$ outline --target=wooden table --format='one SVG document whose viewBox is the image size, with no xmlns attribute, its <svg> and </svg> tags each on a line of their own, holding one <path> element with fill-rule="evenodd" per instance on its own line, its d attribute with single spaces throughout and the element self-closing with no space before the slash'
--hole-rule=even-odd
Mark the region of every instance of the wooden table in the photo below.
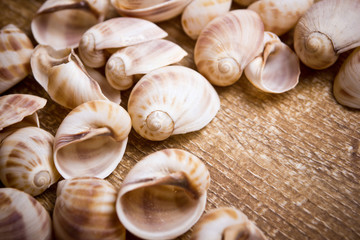
<svg viewBox="0 0 360 240">
<path fill-rule="evenodd" d="M 221 206 L 233 206 L 243 211 L 271 239 L 360 239 L 360 111 L 343 107 L 336 102 L 332 93 L 332 86 L 334 78 L 347 53 L 344 53 L 336 64 L 326 70 L 316 71 L 301 65 L 300 81 L 296 88 L 286 93 L 277 95 L 260 92 L 244 76 L 231 87 L 215 87 L 221 99 L 221 109 L 209 125 L 197 132 L 174 136 L 162 142 L 146 141 L 132 130 L 124 157 L 116 169 L 107 179 L 118 188 L 133 165 L 147 155 L 155 151 L 167 148 L 181 148 L 194 154 L 204 161 L 211 174 L 211 180 L 206 211 Z M 15 93 L 28 93 L 48 98 L 48 103 L 39 113 L 42 128 L 54 134 L 62 120 L 69 111 L 53 102 L 33 77 L 30 76 L 4 94 Z M 43 0 L 1 0 L 0 5 L 0 27 L 13 22 L 26 33 L 36 43 L 31 33 L 30 23 L 36 11 L 42 4 Z M 179 43 L 189 54 L 180 64 L 196 69 L 193 59 L 193 50 L 195 42 L 185 35 L 180 24 L 180 16 L 172 20 L 157 24 L 170 34 L 167 39 Z M 56 185 L 53 186 L 37 198 L 51 214 L 56 198 Z M 293 42 L 291 32 L 281 38 L 292 47 Z M 122 93 L 122 106 L 126 107 L 130 90 Z M 190 239 L 190 231 L 178 239 Z M 240 7 L 233 4 L 234 9 Z"/>
</svg>

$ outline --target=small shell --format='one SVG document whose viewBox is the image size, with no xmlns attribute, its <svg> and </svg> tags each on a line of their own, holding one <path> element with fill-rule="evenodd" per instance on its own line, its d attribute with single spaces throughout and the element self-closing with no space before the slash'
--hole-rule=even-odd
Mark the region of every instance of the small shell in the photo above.
<svg viewBox="0 0 360 240">
<path fill-rule="evenodd" d="M 131 120 L 129 115 L 121 106 L 109 101 L 99 100 L 84 103 L 73 109 L 65 118 L 60 125 L 55 136 L 54 145 L 54 159 L 55 165 L 60 174 L 66 179 L 79 176 L 92 176 L 102 178 L 107 177 L 116 167 L 122 158 L 127 144 L 128 135 L 131 129 Z"/>
<path fill-rule="evenodd" d="M 360 45 L 360 33 L 359 29 L 360 15 L 360 1 L 356 0 L 345 1 L 341 0 L 323 0 L 312 5 L 309 9 L 300 19 L 295 29 L 294 38 L 294 47 L 297 54 L 302 62 L 309 67 L 315 69 L 324 69 L 332 65 L 337 59 L 340 54 L 356 47 Z"/>
<path fill-rule="evenodd" d="M 60 178 L 53 161 L 53 145 L 54 137 L 46 131 L 36 127 L 25 127 L 14 132 L 3 141 L 0 146 L 0 178 L 3 184 L 7 187 L 12 187 L 24 191 L 33 196 L 39 195 L 43 192 Z"/>
<path fill-rule="evenodd" d="M 335 79 L 333 89 L 334 95 L 336 99 L 340 104 L 353 108 L 360 109 L 360 47 L 352 52 L 348 57 L 341 67 Z"/>
<path fill-rule="evenodd" d="M 201 218 L 196 224 L 193 229 L 191 240 L 237 240 L 241 239 L 258 240 L 265 240 L 266 238 L 262 232 L 253 222 L 249 220 L 245 214 L 238 210 L 234 208 L 224 207 L 212 210 L 201 217 Z"/>
<path fill-rule="evenodd" d="M 263 53 L 250 62 L 245 69 L 245 74 L 254 86 L 266 92 L 275 93 L 282 93 L 290 90 L 298 84 L 300 72 L 300 65 L 298 57 L 293 51 L 274 34 L 270 32 L 265 32 Z"/>
<path fill-rule="evenodd" d="M 12 188 L 0 188 L 0 233 L 1 239 L 14 240 L 18 239 L 35 240 L 48 240 L 52 239 L 52 227 L 50 215 L 44 207 L 32 196 L 22 191 Z"/>
<path fill-rule="evenodd" d="M 294 27 L 301 16 L 310 8 L 314 1 L 315 0 L 262 0 L 254 2 L 247 8 L 258 13 L 263 21 L 264 25 L 264 30 L 272 32 L 279 36 L 287 32 Z"/>
<path fill-rule="evenodd" d="M 117 191 L 114 186 L 105 180 L 91 177 L 86 177 L 82 178 L 78 178 L 63 180 L 58 183 L 57 194 L 53 215 L 55 238 L 59 239 L 69 240 L 73 239 L 80 240 L 111 239 L 121 239 L 125 240 L 125 229 L 120 222 L 117 216 L 115 207 L 116 201 Z"/>
<path fill-rule="evenodd" d="M 137 133 L 149 140 L 160 141 L 165 139 L 174 134 L 181 134 L 198 130 L 206 126 L 215 116 L 220 107 L 220 103 L 218 95 L 215 90 L 204 77 L 197 72 L 189 68 L 181 66 L 168 66 L 153 71 L 145 75 L 134 87 L 130 95 L 128 103 L 128 110 L 132 120 L 133 126 Z"/>
<path fill-rule="evenodd" d="M 16 84 L 26 77 L 30 72 L 30 57 L 32 53 L 34 48 L 30 40 L 27 35 L 13 24 L 9 24 L 0 30 L 0 93 L 2 93 Z"/>
<path fill-rule="evenodd" d="M 47 0 L 39 9 L 32 21 L 31 26 L 32 32 L 36 40 L 39 44 L 52 46 L 54 49 L 77 48 L 81 37 L 86 30 L 99 22 L 103 21 L 107 12 L 109 5 L 108 0 Z"/>
<path fill-rule="evenodd" d="M 240 4 L 242 6 L 248 6 L 254 2 L 259 1 L 257 0 L 232 0 L 238 4 Z"/>
<path fill-rule="evenodd" d="M 116 89 L 123 90 L 130 88 L 133 84 L 133 75 L 138 74 L 145 74 L 155 69 L 178 62 L 187 55 L 186 51 L 176 44 L 170 41 L 161 39 L 157 39 L 151 41 L 124 48 L 119 50 L 112 55 L 107 62 L 105 70 L 106 72 L 106 77 L 112 87 Z"/>
<path fill-rule="evenodd" d="M 153 23 L 146 20 L 134 18 L 120 17 L 118 18 L 113 18 L 98 24 L 86 31 L 82 37 L 79 46 L 79 53 L 81 58 L 85 65 L 95 68 L 104 66 L 110 54 L 105 50 L 108 49 L 125 47 L 152 40 L 166 37 L 167 33 Z"/>
<path fill-rule="evenodd" d="M 203 75 L 213 84 L 219 86 L 228 86 L 236 82 L 240 77 L 246 65 L 262 51 L 263 45 L 263 39 L 264 35 L 263 24 L 258 14 L 250 10 L 234 10 L 212 20 L 203 30 L 197 40 L 194 51 L 194 55 L 195 63 L 199 72 Z"/>
<path fill-rule="evenodd" d="M 206 204 L 206 196 L 210 181 L 209 173 L 206 167 L 200 159 L 190 153 L 183 150 L 175 149 L 166 149 L 151 154 L 140 161 L 132 168 L 124 180 L 123 184 L 118 195 L 116 206 L 117 213 L 120 220 L 126 229 L 139 237 L 147 239 L 173 239 L 189 230 L 197 221 L 203 212 Z"/>
</svg>

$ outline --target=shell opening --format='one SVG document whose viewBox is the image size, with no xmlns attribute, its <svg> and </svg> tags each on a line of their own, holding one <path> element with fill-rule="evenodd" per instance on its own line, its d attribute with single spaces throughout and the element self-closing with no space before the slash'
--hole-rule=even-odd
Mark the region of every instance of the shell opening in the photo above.
<svg viewBox="0 0 360 240">
<path fill-rule="evenodd" d="M 159 110 L 151 112 L 147 117 L 146 120 L 146 127 L 152 132 L 156 132 L 156 140 L 163 140 L 170 136 L 173 133 L 174 129 L 174 122 L 173 120 L 167 113 L 160 110 Z"/>
<path fill-rule="evenodd" d="M 34 176 L 34 180 L 33 181 L 35 186 L 41 188 L 39 187 L 48 186 L 51 184 L 51 177 L 48 171 L 43 170 L 39 172 Z"/>
</svg>

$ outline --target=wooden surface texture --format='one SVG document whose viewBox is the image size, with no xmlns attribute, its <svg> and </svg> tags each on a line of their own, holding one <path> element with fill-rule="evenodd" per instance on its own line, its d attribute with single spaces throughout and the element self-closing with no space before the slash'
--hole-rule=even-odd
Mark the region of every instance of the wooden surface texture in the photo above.
<svg viewBox="0 0 360 240">
<path fill-rule="evenodd" d="M 270 239 L 360 239 L 360 111 L 343 107 L 336 102 L 332 93 L 333 80 L 347 53 L 345 52 L 333 66 L 325 70 L 313 70 L 301 65 L 300 81 L 296 88 L 286 93 L 276 95 L 261 92 L 251 85 L 244 75 L 234 85 L 227 87 L 215 87 L 221 99 L 221 109 L 211 123 L 199 131 L 182 135 L 173 136 L 163 142 L 154 142 L 145 140 L 132 130 L 124 157 L 116 169 L 107 179 L 118 188 L 127 174 L 134 164 L 150 153 L 167 148 L 178 148 L 186 150 L 198 156 L 206 165 L 210 171 L 211 179 L 206 211 L 221 206 L 233 206 L 244 212 L 265 234 Z M 3 94 L 18 93 L 28 93 L 48 98 L 47 105 L 39 113 L 42 128 L 54 134 L 62 120 L 69 111 L 52 101 L 31 75 Z M 21 29 L 36 43 L 32 35 L 30 27 L 31 20 L 43 1 L 39 0 L 0 0 L 0 28 L 12 22 Z M 157 24 L 170 34 L 167 38 L 182 46 L 189 54 L 179 64 L 196 69 L 193 59 L 194 41 L 187 37 L 181 28 L 180 17 Z M 52 213 L 56 197 L 56 184 L 36 198 Z M 292 31 L 281 38 L 291 47 L 293 43 Z M 130 90 L 122 92 L 122 105 L 126 108 Z M 179 238 L 190 239 L 191 230 Z M 240 8 L 234 4 L 232 8 Z M 112 11 L 113 16 L 118 16 Z"/>
</svg>

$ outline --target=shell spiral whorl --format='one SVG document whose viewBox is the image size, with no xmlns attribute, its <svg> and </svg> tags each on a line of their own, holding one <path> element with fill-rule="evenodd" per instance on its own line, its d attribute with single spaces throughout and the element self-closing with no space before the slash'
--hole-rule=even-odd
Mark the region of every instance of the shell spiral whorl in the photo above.
<svg viewBox="0 0 360 240">
<path fill-rule="evenodd" d="M 35 186 L 39 187 L 48 186 L 51 184 L 51 177 L 48 171 L 44 170 L 41 171 L 35 174 L 34 178 L 33 182 L 34 181 Z"/>
<path fill-rule="evenodd" d="M 159 110 L 151 112 L 147 117 L 146 120 L 146 125 L 149 130 L 157 133 L 153 135 L 155 135 L 157 139 L 155 140 L 163 140 L 169 137 L 172 133 L 174 129 L 174 122 L 170 116 L 165 112 L 160 110 Z"/>
</svg>

